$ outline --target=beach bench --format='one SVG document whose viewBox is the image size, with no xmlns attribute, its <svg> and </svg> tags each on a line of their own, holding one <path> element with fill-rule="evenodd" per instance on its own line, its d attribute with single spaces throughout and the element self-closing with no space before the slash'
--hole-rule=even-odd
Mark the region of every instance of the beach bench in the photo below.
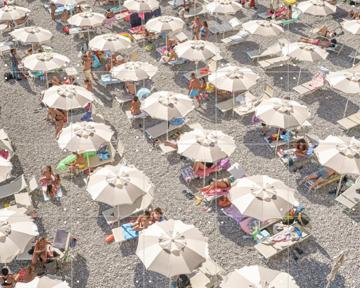
<svg viewBox="0 0 360 288">
<path fill-rule="evenodd" d="M 244 30 L 240 30 L 239 32 L 234 35 L 230 36 L 226 38 L 221 39 L 221 42 L 225 44 L 226 46 L 230 46 L 238 44 L 245 41 L 248 37 L 250 34 L 250 33 Z"/>
<path fill-rule="evenodd" d="M 98 82 L 100 85 L 106 88 L 110 85 L 122 83 L 122 81 L 113 77 L 111 77 L 111 74 L 102 74 Z"/>
<path fill-rule="evenodd" d="M 163 121 L 161 122 L 148 128 L 146 128 L 144 132 L 146 136 L 149 140 L 153 141 L 158 138 L 165 135 L 170 133 L 176 130 L 181 128 L 186 125 L 186 120 L 183 124 L 179 125 L 172 125 L 167 123 L 169 122 L 165 121 Z"/>
<path fill-rule="evenodd" d="M 314 93 L 314 92 L 319 90 L 325 86 L 325 79 L 323 75 L 318 74 L 311 80 L 300 85 L 293 87 L 293 90 L 297 92 L 300 97 L 308 95 Z"/>
<path fill-rule="evenodd" d="M 357 112 L 346 117 L 337 121 L 338 124 L 346 131 L 356 127 L 360 126 L 360 111 Z"/>
<path fill-rule="evenodd" d="M 223 101 L 216 103 L 215 107 L 221 111 L 223 113 L 225 113 L 232 110 L 237 107 L 241 106 L 249 102 L 253 102 L 257 99 L 256 98 L 251 92 L 247 91 L 235 97 L 232 97 L 224 101 Z"/>
<path fill-rule="evenodd" d="M 347 189 L 336 198 L 335 199 L 335 200 L 345 206 L 348 210 L 353 211 L 356 206 L 360 203 L 360 183 L 358 179 L 357 180 L 353 185 Z"/>
<path fill-rule="evenodd" d="M 258 61 L 259 66 L 265 70 L 270 69 L 275 67 L 279 67 L 289 62 L 290 58 L 289 56 L 281 56 L 277 57 L 264 60 Z"/>
<path fill-rule="evenodd" d="M 20 176 L 11 182 L 7 184 L 0 186 L 0 199 L 2 199 L 11 196 L 24 190 L 28 188 L 24 175 L 22 175 Z"/>
<path fill-rule="evenodd" d="M 267 260 L 296 245 L 301 243 L 307 239 L 311 236 L 310 232 L 309 232 L 302 227 L 296 225 L 297 229 L 301 230 L 301 235 L 298 239 L 286 238 L 286 229 L 283 230 L 274 235 L 267 238 L 254 246 L 257 251 Z"/>
</svg>

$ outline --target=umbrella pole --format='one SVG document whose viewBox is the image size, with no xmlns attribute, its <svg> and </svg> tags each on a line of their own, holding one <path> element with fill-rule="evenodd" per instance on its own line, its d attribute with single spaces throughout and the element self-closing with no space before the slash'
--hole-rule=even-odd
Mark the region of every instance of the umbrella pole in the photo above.
<svg viewBox="0 0 360 288">
<path fill-rule="evenodd" d="M 275 147 L 275 157 L 277 154 L 277 150 L 280 139 L 280 128 L 278 128 L 277 139 Z"/>
<path fill-rule="evenodd" d="M 340 178 L 336 192 L 336 198 L 339 194 L 341 189 L 342 183 L 344 176 L 345 175 L 341 175 L 341 178 Z"/>
<path fill-rule="evenodd" d="M 299 72 L 298 76 L 297 87 L 299 84 L 302 70 L 301 66 Z"/>
<path fill-rule="evenodd" d="M 349 101 L 349 97 L 347 97 L 347 99 L 344 111 L 343 118 L 346 116 L 346 113 Z"/>
<path fill-rule="evenodd" d="M 235 103 L 235 94 L 234 91 L 232 97 L 233 95 L 233 106 L 232 113 L 232 117 L 234 117 L 234 113 Z"/>
</svg>

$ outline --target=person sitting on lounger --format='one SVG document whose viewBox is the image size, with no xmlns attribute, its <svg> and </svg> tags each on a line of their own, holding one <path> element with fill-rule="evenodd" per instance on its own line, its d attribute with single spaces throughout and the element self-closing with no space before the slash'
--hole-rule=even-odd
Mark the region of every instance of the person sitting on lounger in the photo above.
<svg viewBox="0 0 360 288">
<path fill-rule="evenodd" d="M 40 237 L 35 243 L 34 250 L 31 263 L 33 267 L 40 261 L 44 268 L 44 264 L 47 263 L 49 258 L 54 256 L 51 250 L 49 249 L 51 244 L 45 237 Z"/>
<path fill-rule="evenodd" d="M 163 63 L 167 63 L 172 62 L 177 60 L 177 56 L 174 49 L 170 47 L 169 46 L 166 50 L 166 52 L 161 57 L 160 62 Z"/>
<path fill-rule="evenodd" d="M 132 101 L 131 103 L 131 107 L 130 109 L 131 115 L 136 116 L 136 115 L 140 115 L 141 113 L 140 106 L 141 108 L 141 103 L 138 98 L 137 96 L 134 96 Z"/>
<path fill-rule="evenodd" d="M 192 166 L 194 174 L 196 174 L 200 171 L 202 170 L 204 171 L 213 167 L 214 165 L 214 163 L 209 162 L 203 163 L 205 162 L 194 162 L 193 167 Z"/>
<path fill-rule="evenodd" d="M 179 139 L 181 135 L 182 134 L 178 131 L 177 131 L 172 138 L 173 139 L 171 139 L 164 141 L 164 145 L 167 146 L 171 147 L 177 150 L 178 147 L 177 142 Z"/>
<path fill-rule="evenodd" d="M 83 170 L 87 165 L 86 159 L 85 159 L 83 155 L 76 152 L 72 152 L 74 153 L 72 154 L 76 156 L 76 158 L 73 163 L 69 166 L 69 170 L 71 173 L 75 173 L 80 170 Z"/>
<path fill-rule="evenodd" d="M 322 26 L 317 32 L 318 35 L 326 38 L 332 38 L 338 35 L 337 34 L 335 31 L 330 31 L 327 26 Z"/>
<path fill-rule="evenodd" d="M 150 216 L 151 218 L 151 222 L 153 223 L 163 221 L 164 217 L 163 219 L 163 212 L 161 208 L 158 207 L 156 208 L 152 211 Z"/>
<path fill-rule="evenodd" d="M 326 167 L 322 167 L 317 171 L 304 178 L 305 179 L 301 182 L 306 182 L 312 179 L 313 183 L 309 188 L 311 190 L 318 188 L 321 184 L 325 183 L 330 177 L 336 174 L 336 173 L 333 169 Z"/>
<path fill-rule="evenodd" d="M 134 231 L 141 231 L 145 229 L 151 225 L 152 223 L 151 213 L 149 211 L 145 211 L 144 214 L 139 216 L 133 224 L 132 227 Z"/>
<path fill-rule="evenodd" d="M 299 41 L 302 42 L 314 45 L 319 46 L 322 48 L 326 48 L 335 47 L 337 43 L 336 39 L 326 40 L 316 39 L 305 37 L 300 37 Z"/>
<path fill-rule="evenodd" d="M 229 176 L 231 177 L 221 179 L 217 179 L 208 185 L 204 187 L 200 188 L 200 192 L 202 192 L 206 194 L 214 190 L 219 189 L 230 189 L 231 186 L 235 179 L 233 176 Z"/>
<path fill-rule="evenodd" d="M 350 10 L 348 14 L 348 16 L 352 19 L 356 20 L 360 19 L 360 12 L 354 11 L 355 10 Z"/>
</svg>

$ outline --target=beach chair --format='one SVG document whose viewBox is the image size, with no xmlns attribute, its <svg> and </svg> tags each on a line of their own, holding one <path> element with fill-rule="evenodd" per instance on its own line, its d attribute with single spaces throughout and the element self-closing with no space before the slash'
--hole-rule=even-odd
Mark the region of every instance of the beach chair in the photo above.
<svg viewBox="0 0 360 288">
<path fill-rule="evenodd" d="M 229 32 L 234 31 L 240 27 L 241 23 L 236 17 L 233 18 L 227 21 L 221 21 L 220 23 L 214 20 L 208 21 L 209 31 L 213 34 L 223 34 Z"/>
<path fill-rule="evenodd" d="M 149 140 L 153 141 L 158 138 L 165 135 L 170 133 L 185 126 L 187 121 L 184 121 L 184 123 L 180 125 L 172 125 L 167 123 L 169 122 L 165 121 L 163 121 L 161 122 L 148 128 L 146 128 L 144 132 L 146 136 Z"/>
<path fill-rule="evenodd" d="M 0 199 L 2 199 L 11 196 L 24 190 L 28 188 L 24 175 L 22 175 L 20 176 L 11 182 L 7 184 L 0 186 Z"/>
<path fill-rule="evenodd" d="M 65 230 L 61 229 L 57 229 L 56 232 L 54 240 L 52 246 L 53 247 L 58 249 L 62 252 L 64 252 L 69 249 L 70 240 L 71 236 L 70 233 Z"/>
<path fill-rule="evenodd" d="M 215 107 L 221 111 L 223 113 L 225 113 L 245 104 L 249 102 L 249 103 L 254 101 L 257 99 L 256 98 L 251 92 L 247 91 L 235 97 L 232 97 L 224 101 L 223 101 L 216 103 Z"/>
<path fill-rule="evenodd" d="M 345 191 L 335 198 L 336 201 L 340 203 L 346 207 L 348 211 L 354 211 L 356 206 L 360 203 L 360 184 L 359 177 L 352 186 L 345 190 Z"/>
<path fill-rule="evenodd" d="M 357 112 L 346 117 L 337 121 L 338 124 L 346 131 L 347 131 L 356 127 L 360 126 L 360 111 Z"/>
<path fill-rule="evenodd" d="M 325 86 L 325 79 L 324 75 L 320 74 L 315 75 L 312 80 L 309 81 L 295 87 L 293 87 L 293 90 L 297 92 L 300 97 L 308 95 L 313 93 L 321 89 Z"/>
<path fill-rule="evenodd" d="M 265 70 L 276 67 L 279 67 L 289 62 L 290 58 L 289 56 L 280 56 L 278 57 L 272 58 L 264 60 L 258 61 L 259 66 Z"/>
<path fill-rule="evenodd" d="M 121 243 L 129 240 L 133 240 L 138 238 L 139 236 L 139 232 L 133 230 L 132 227 L 132 223 L 125 223 L 127 224 L 123 224 L 119 227 L 111 230 L 114 236 L 114 239 L 115 243 Z"/>
<path fill-rule="evenodd" d="M 306 230 L 302 227 L 298 225 L 293 225 L 301 232 L 301 236 L 288 238 L 287 235 L 287 229 L 284 230 L 272 236 L 267 238 L 254 246 L 257 251 L 267 260 L 296 245 L 297 245 L 310 238 L 311 234 Z M 295 232 L 290 232 L 293 233 Z"/>
<path fill-rule="evenodd" d="M 121 107 L 125 104 L 131 102 L 133 98 L 133 96 L 125 93 L 121 93 L 123 94 L 120 96 L 115 96 L 116 103 L 117 101 Z"/>
<path fill-rule="evenodd" d="M 194 17 L 203 15 L 208 13 L 208 12 L 205 6 L 201 5 L 198 7 L 196 7 L 192 9 L 190 9 L 190 12 L 185 14 L 184 17 L 185 19 L 189 19 L 194 18 Z"/>
<path fill-rule="evenodd" d="M 111 77 L 111 74 L 103 74 L 98 82 L 100 85 L 106 88 L 110 85 L 117 84 L 121 83 L 122 81 L 113 77 Z"/>
<path fill-rule="evenodd" d="M 250 34 L 250 33 L 244 30 L 240 30 L 239 32 L 234 35 L 230 36 L 226 38 L 221 39 L 221 40 L 226 46 L 230 46 L 238 44 L 245 41 L 248 37 Z"/>
<path fill-rule="evenodd" d="M 218 287 L 218 285 L 222 280 L 225 274 L 225 272 L 223 268 L 212 260 L 213 259 L 207 258 L 205 262 L 198 268 L 198 270 L 195 275 L 194 275 L 190 277 L 190 281 L 191 287 L 198 288 L 213 288 Z"/>
<path fill-rule="evenodd" d="M 332 186 L 337 185 L 341 178 L 341 175 L 337 174 L 334 174 L 329 177 L 322 183 L 318 185 L 317 186 L 313 191 L 315 192 L 321 189 Z M 308 190 L 309 193 L 312 189 L 310 189 L 310 186 L 314 184 L 316 182 L 313 180 L 309 180 L 305 182 L 304 185 Z"/>
</svg>

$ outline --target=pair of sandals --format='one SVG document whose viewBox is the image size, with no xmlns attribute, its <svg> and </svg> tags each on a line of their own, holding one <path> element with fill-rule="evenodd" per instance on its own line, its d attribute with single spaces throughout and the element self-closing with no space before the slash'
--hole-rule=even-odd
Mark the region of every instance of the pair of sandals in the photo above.
<svg viewBox="0 0 360 288">
<path fill-rule="evenodd" d="M 182 192 L 187 199 L 190 200 L 194 200 L 195 198 L 195 205 L 197 206 L 201 204 L 203 200 L 203 198 L 199 196 L 197 196 L 192 193 L 187 191 L 188 190 L 183 190 Z"/>
</svg>

